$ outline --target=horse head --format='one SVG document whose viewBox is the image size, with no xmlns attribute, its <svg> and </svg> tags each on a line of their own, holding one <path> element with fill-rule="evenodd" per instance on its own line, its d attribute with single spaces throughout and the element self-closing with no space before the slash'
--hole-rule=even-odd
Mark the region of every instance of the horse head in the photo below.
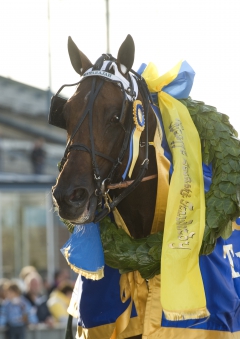
<svg viewBox="0 0 240 339">
<path fill-rule="evenodd" d="M 128 164 L 129 144 L 133 127 L 132 107 L 134 101 L 138 98 L 142 99 L 142 94 L 138 87 L 137 79 L 130 71 L 133 64 L 135 47 L 132 38 L 129 34 L 119 49 L 117 59 L 105 54 L 100 57 L 93 66 L 89 60 L 78 48 L 69 36 L 68 49 L 71 62 L 74 69 L 81 77 L 74 95 L 66 101 L 57 95 L 52 99 L 50 114 L 50 123 L 66 128 L 68 140 L 64 156 L 61 163 L 61 171 L 52 190 L 54 203 L 58 210 L 61 217 L 75 223 L 87 223 L 94 220 L 98 203 L 106 193 L 106 184 L 121 180 L 122 175 Z M 141 164 L 145 156 L 144 151 L 140 149 L 137 164 Z M 132 177 L 136 177 L 135 169 Z M 144 130 L 143 136 L 147 135 Z"/>
</svg>

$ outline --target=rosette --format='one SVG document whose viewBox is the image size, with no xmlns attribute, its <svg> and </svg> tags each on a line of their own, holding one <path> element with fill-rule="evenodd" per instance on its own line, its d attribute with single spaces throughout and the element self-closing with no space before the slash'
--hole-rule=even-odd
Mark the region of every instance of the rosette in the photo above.
<svg viewBox="0 0 240 339">
<path fill-rule="evenodd" d="M 135 126 L 135 127 L 133 131 L 131 140 L 132 148 L 132 159 L 131 164 L 128 175 L 131 178 L 132 173 L 136 163 L 139 153 L 139 144 L 142 131 L 144 130 L 145 124 L 144 110 L 143 109 L 142 102 L 139 100 L 135 100 L 133 103 L 133 119 Z"/>
</svg>

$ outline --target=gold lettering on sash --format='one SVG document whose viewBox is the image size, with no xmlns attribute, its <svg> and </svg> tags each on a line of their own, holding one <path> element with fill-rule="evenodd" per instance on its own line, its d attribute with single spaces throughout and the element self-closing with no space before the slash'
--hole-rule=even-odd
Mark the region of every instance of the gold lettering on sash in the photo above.
<svg viewBox="0 0 240 339">
<path fill-rule="evenodd" d="M 192 250 L 188 247 L 184 247 L 187 246 L 189 246 L 189 242 L 187 241 L 180 243 L 176 246 L 175 247 L 175 243 L 170 243 L 169 246 L 170 248 L 175 249 L 183 249 Z"/>
<path fill-rule="evenodd" d="M 231 244 L 227 245 L 224 245 L 223 248 L 223 255 L 224 259 L 228 258 L 230 265 L 232 274 L 232 278 L 236 278 L 240 277 L 240 273 L 235 271 L 234 266 L 234 265 L 232 257 L 234 257 L 233 245 Z M 236 254 L 238 257 L 237 253 Z"/>
<path fill-rule="evenodd" d="M 188 162 L 186 148 L 185 148 L 183 131 L 184 129 L 180 119 L 176 119 L 175 121 L 170 124 L 169 128 L 170 132 L 174 134 L 174 139 L 169 146 L 172 148 L 179 148 L 180 150 L 182 165 L 183 182 L 183 186 L 179 193 L 180 193 L 181 197 L 176 218 L 176 223 L 177 233 L 178 237 L 176 243 L 170 243 L 169 247 L 173 249 L 186 249 L 191 250 L 190 245 L 189 239 L 191 240 L 195 234 L 195 232 L 189 232 L 188 228 L 193 222 L 193 220 L 189 218 L 189 211 L 193 211 L 194 207 L 189 199 L 192 195 L 192 180 L 189 173 L 189 169 L 190 167 Z"/>
</svg>

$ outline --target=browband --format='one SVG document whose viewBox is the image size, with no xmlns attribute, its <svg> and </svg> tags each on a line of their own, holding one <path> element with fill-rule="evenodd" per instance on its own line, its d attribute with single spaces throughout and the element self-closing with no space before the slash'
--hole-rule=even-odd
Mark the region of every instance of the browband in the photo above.
<svg viewBox="0 0 240 339">
<path fill-rule="evenodd" d="M 126 95 L 129 101 L 133 101 L 137 98 L 138 94 L 138 89 L 137 82 L 134 76 L 130 73 L 129 72 L 130 80 L 129 82 L 119 71 L 116 63 L 112 62 L 109 68 L 109 70 L 113 69 L 114 70 L 114 74 L 105 71 L 106 68 L 109 63 L 109 61 L 104 61 L 100 70 L 94 70 L 93 67 L 89 68 L 82 76 L 81 80 L 80 81 L 84 80 L 86 77 L 95 76 L 99 76 L 111 81 L 121 84 L 122 84 L 122 86 L 125 90 L 126 91 Z"/>
</svg>

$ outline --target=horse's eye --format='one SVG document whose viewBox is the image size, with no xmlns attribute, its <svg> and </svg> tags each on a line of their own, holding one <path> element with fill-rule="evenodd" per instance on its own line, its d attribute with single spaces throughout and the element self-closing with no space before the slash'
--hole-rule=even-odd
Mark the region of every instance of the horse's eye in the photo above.
<svg viewBox="0 0 240 339">
<path fill-rule="evenodd" d="M 111 121 L 110 119 L 111 123 L 118 123 L 119 122 L 119 118 L 118 115 L 114 115 L 111 119 Z"/>
</svg>

